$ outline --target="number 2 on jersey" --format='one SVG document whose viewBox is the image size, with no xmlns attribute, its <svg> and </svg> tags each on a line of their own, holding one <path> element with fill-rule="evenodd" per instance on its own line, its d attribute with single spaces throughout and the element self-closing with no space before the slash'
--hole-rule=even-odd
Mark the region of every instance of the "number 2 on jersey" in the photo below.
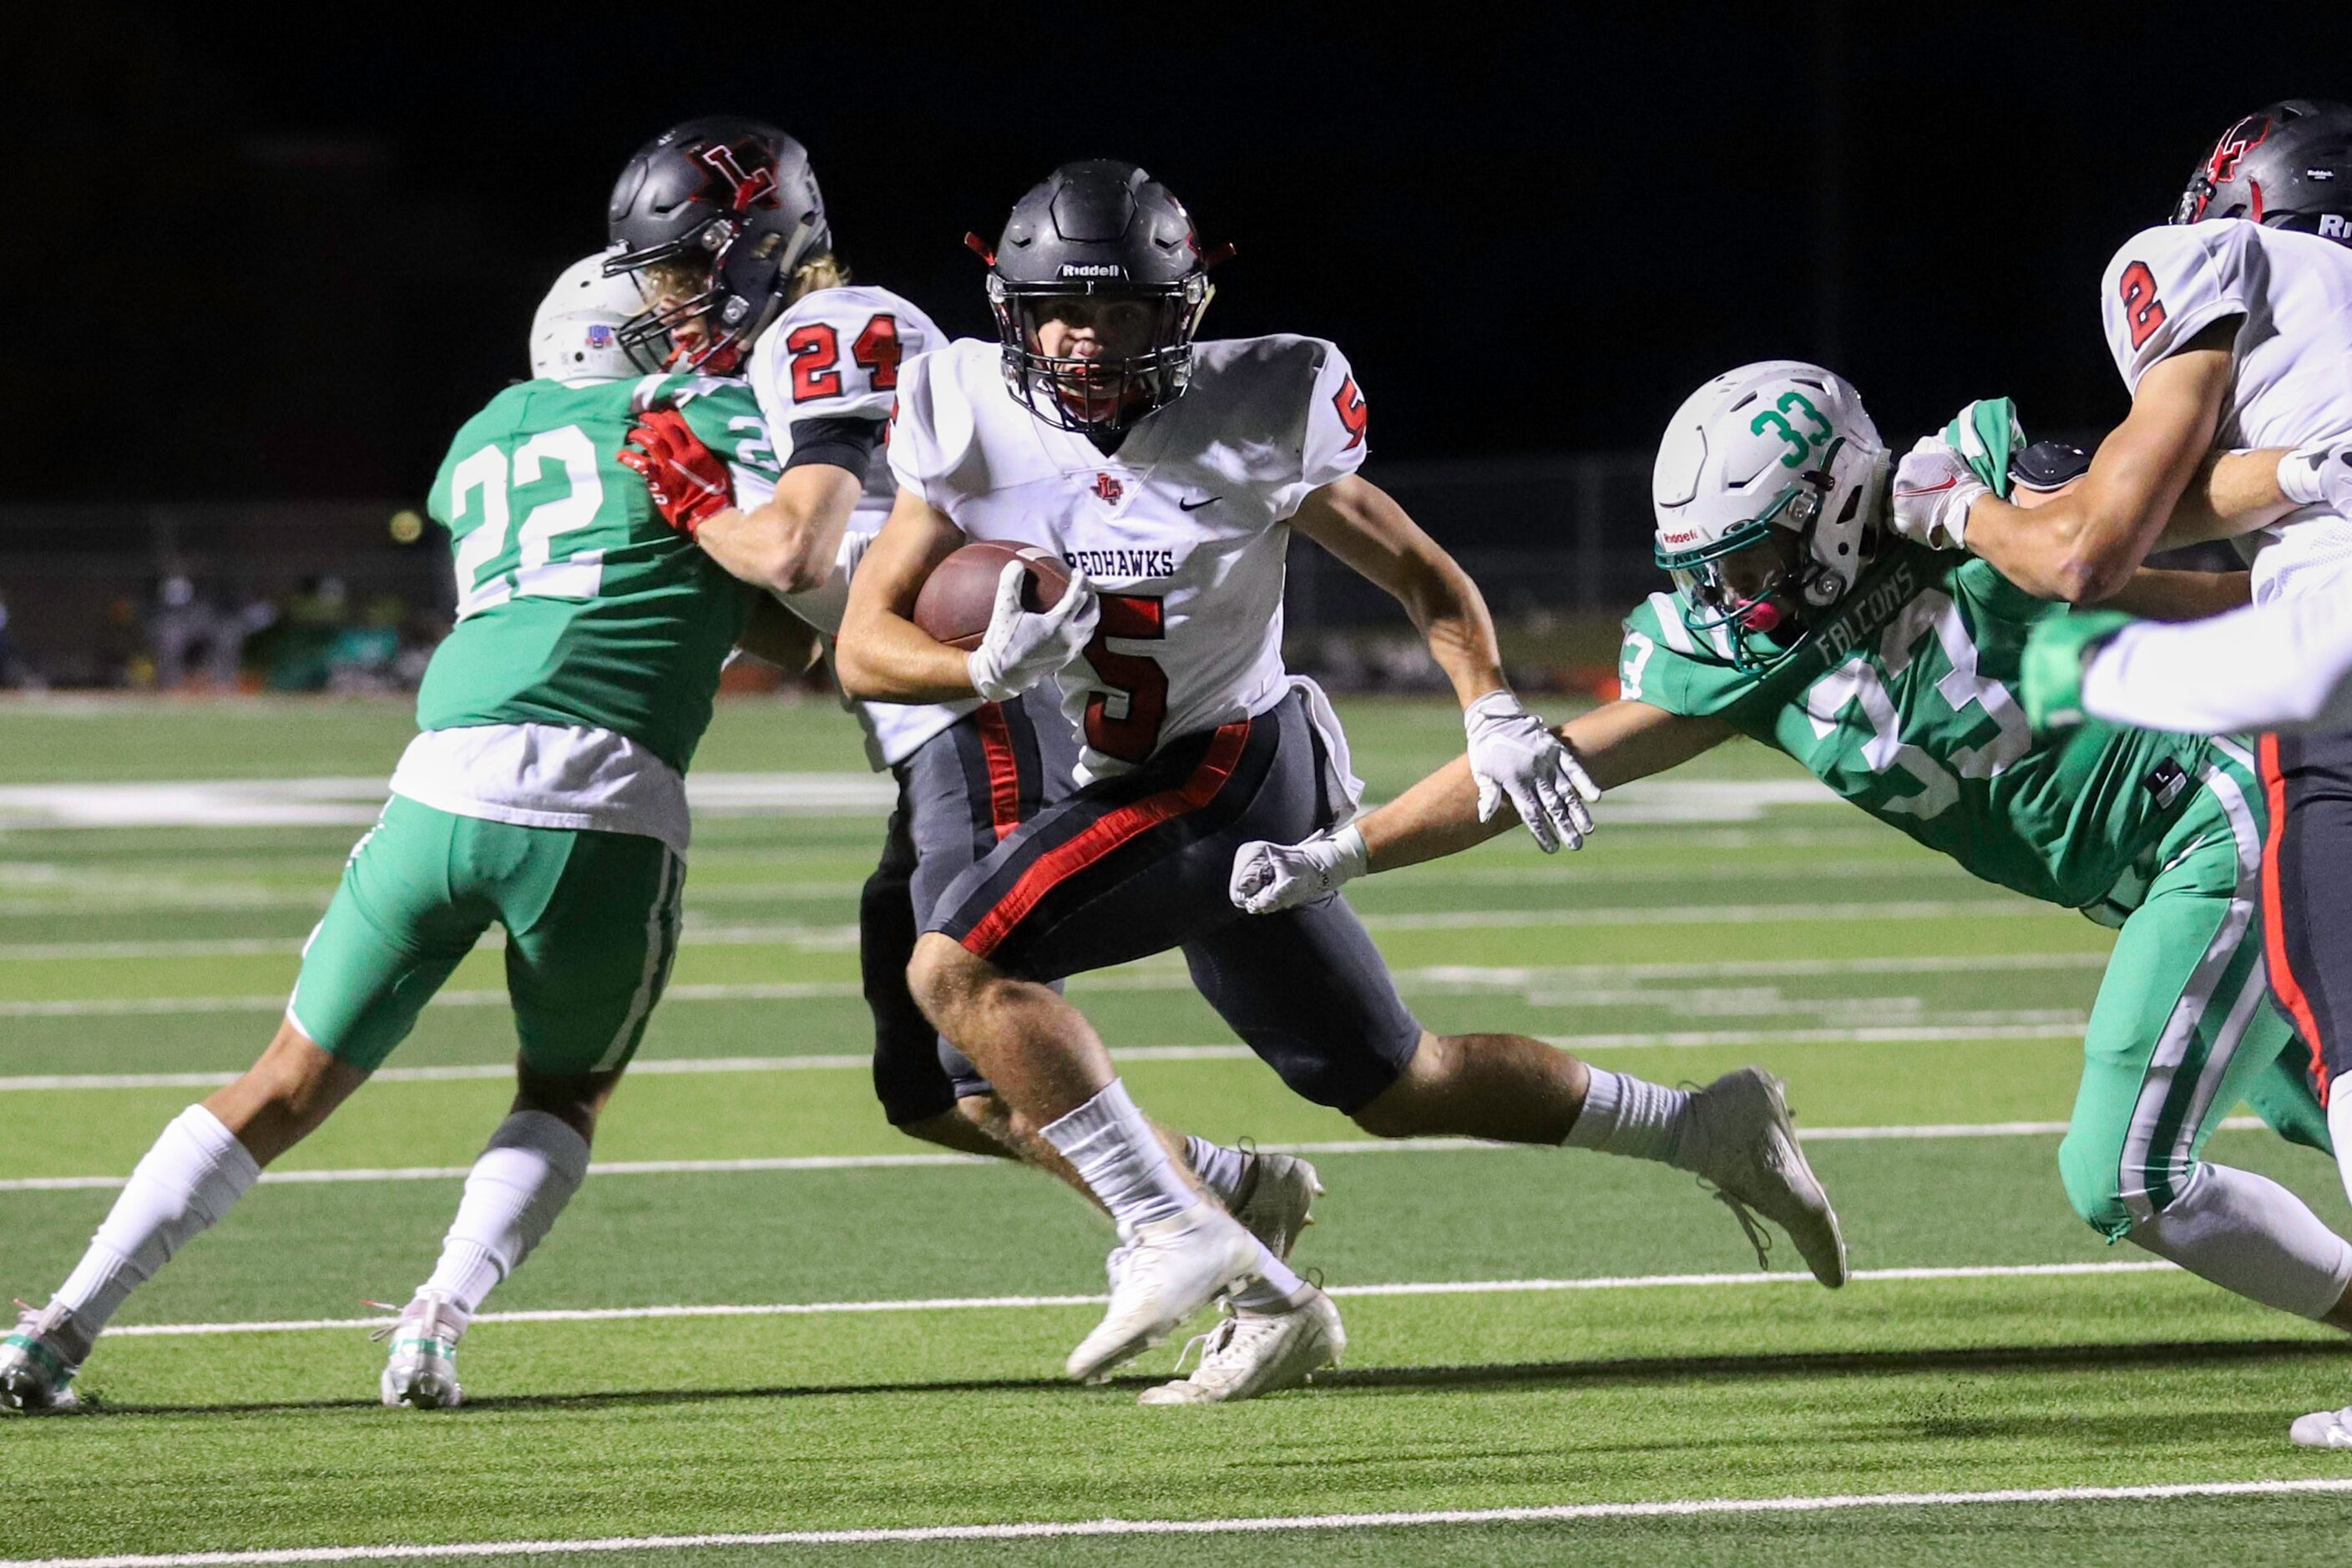
<svg viewBox="0 0 2352 1568">
<path fill-rule="evenodd" d="M 1163 668 L 1148 656 L 1111 652 L 1107 639 L 1160 640 L 1165 637 L 1163 600 L 1156 596 L 1101 594 L 1097 630 L 1083 653 L 1109 691 L 1095 691 L 1088 696 L 1084 716 L 1085 741 L 1092 750 L 1124 761 L 1139 763 L 1147 758 L 1156 745 L 1167 713 L 1169 681 Z"/>
<path fill-rule="evenodd" d="M 2167 318 L 2166 309 L 2158 294 L 2157 286 L 2150 268 L 2143 261 L 2132 261 L 2125 269 L 2118 282 L 2119 299 L 2127 318 L 2132 348 L 2138 350 Z"/>
</svg>

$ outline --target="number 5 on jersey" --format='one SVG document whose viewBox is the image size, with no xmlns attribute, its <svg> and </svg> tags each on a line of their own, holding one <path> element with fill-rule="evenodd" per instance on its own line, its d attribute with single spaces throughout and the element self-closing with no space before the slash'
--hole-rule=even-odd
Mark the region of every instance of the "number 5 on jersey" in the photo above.
<svg viewBox="0 0 2352 1568">
<path fill-rule="evenodd" d="M 1167 714 L 1169 682 L 1165 671 L 1151 657 L 1111 651 L 1108 638 L 1156 641 L 1165 637 L 1163 601 L 1160 597 L 1107 594 L 1098 595 L 1099 616 L 1096 632 L 1083 652 L 1107 689 L 1089 694 L 1083 718 L 1086 744 L 1095 751 L 1127 762 L 1143 762 L 1156 746 Z"/>
</svg>

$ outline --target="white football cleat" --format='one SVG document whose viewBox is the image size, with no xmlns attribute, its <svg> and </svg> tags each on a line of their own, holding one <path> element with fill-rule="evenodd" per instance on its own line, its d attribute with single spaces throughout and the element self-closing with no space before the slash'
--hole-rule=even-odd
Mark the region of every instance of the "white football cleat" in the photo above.
<svg viewBox="0 0 2352 1568">
<path fill-rule="evenodd" d="M 1198 1310 L 1252 1275 L 1259 1243 L 1219 1206 L 1204 1199 L 1175 1215 L 1122 1232 L 1124 1245 L 1111 1257 L 1109 1305 L 1104 1319 L 1069 1355 L 1065 1368 L 1070 1377 L 1086 1382 L 1100 1381 L 1112 1368 L 1156 1344 Z"/>
<path fill-rule="evenodd" d="M 1287 1154 L 1251 1151 L 1246 1155 L 1249 1167 L 1242 1198 L 1233 1205 L 1233 1215 L 1278 1258 L 1287 1260 L 1305 1226 L 1313 1223 L 1312 1204 L 1325 1190 L 1316 1168 L 1303 1158 Z"/>
<path fill-rule="evenodd" d="M 20 1313 L 15 1331 L 0 1341 L 0 1411 L 32 1415 L 69 1412 L 80 1406 L 79 1396 L 70 1384 L 80 1365 L 60 1343 L 60 1331 L 72 1318 L 68 1309 L 57 1303 L 37 1310 L 19 1301 Z"/>
<path fill-rule="evenodd" d="M 2352 1407 L 2308 1414 L 2296 1419 L 2291 1426 L 2290 1437 L 2297 1446 L 2324 1448 L 2352 1448 Z"/>
<path fill-rule="evenodd" d="M 1769 1241 L 1748 1211 L 1752 1209 L 1789 1233 L 1816 1279 L 1835 1289 L 1848 1279 L 1846 1251 L 1837 1214 L 1801 1152 L 1784 1096 L 1781 1079 L 1753 1066 L 1728 1074 L 1693 1094 L 1677 1163 L 1708 1182 L 1741 1225 L 1762 1266 L 1767 1267 Z"/>
<path fill-rule="evenodd" d="M 1348 1342 L 1340 1316 L 1330 1298 L 1318 1289 L 1298 1309 L 1274 1313 L 1232 1309 L 1214 1331 L 1192 1342 L 1206 1348 L 1200 1363 L 1189 1377 L 1144 1391 L 1139 1403 L 1154 1406 L 1239 1401 L 1305 1384 L 1315 1372 L 1338 1364 Z"/>
<path fill-rule="evenodd" d="M 470 1321 L 470 1314 L 440 1291 L 419 1291 L 394 1322 L 370 1335 L 373 1340 L 390 1339 L 388 1360 L 380 1383 L 382 1403 L 387 1406 L 416 1408 L 455 1408 L 463 1403 L 463 1392 L 453 1363 L 457 1347 Z"/>
</svg>

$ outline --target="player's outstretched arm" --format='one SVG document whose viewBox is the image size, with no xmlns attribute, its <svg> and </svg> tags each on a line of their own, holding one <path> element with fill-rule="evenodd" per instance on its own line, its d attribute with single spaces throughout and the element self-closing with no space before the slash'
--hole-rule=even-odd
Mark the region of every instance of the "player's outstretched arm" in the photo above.
<svg viewBox="0 0 2352 1568">
<path fill-rule="evenodd" d="M 901 488 L 894 510 L 854 573 L 836 648 L 837 670 L 845 693 L 855 699 L 902 702 L 968 700 L 975 695 L 966 654 L 931 638 L 910 619 L 915 600 L 929 571 L 966 541 L 960 528 L 919 495 Z"/>
<path fill-rule="evenodd" d="M 806 592 L 822 585 L 833 569 L 845 528 L 864 487 L 860 476 L 828 463 L 805 463 L 785 470 L 770 500 L 748 509 L 730 508 L 704 519 L 693 533 L 698 543 L 719 566 L 739 579 L 781 595 Z"/>
<path fill-rule="evenodd" d="M 2040 597 L 2080 604 L 2099 602 L 2120 591 L 2163 534 L 2176 506 L 2210 453 L 2231 375 L 2231 347 L 2241 319 L 2232 316 L 2206 328 L 2181 349 L 2147 370 L 2138 383 L 2130 415 L 2098 447 L 2088 471 L 2074 490 L 2031 511 L 1982 492 L 1967 508 L 1959 544 L 1989 561 L 2013 583 Z M 1897 530 L 1904 532 L 1913 511 L 1933 504 L 1931 490 L 1906 484 L 1906 475 L 1897 472 L 1895 499 Z"/>
<path fill-rule="evenodd" d="M 2323 595 L 2279 601 L 2185 625 L 2098 621 L 2037 631 L 2028 647 L 2025 694 L 2029 714 L 2040 728 L 2063 727 L 2085 716 L 2170 731 L 2218 734 L 2278 730 L 2338 731 L 2352 726 L 2352 618 L 2334 596 Z"/>
<path fill-rule="evenodd" d="M 1450 763 L 1399 796 L 1341 829 L 1297 846 L 1247 843 L 1236 854 L 1230 891 L 1236 907 L 1261 914 L 1312 901 L 1366 871 L 1392 869 L 1461 852 L 1507 830 L 1507 821 L 1481 819 L 1477 788 L 1466 756 Z M 1720 720 L 1673 714 L 1641 701 L 1621 700 L 1603 705 L 1561 727 L 1557 735 L 1603 790 L 1671 769 L 1726 740 L 1734 731 Z"/>
<path fill-rule="evenodd" d="M 1475 780 L 1479 821 L 1502 822 L 1506 798 L 1544 851 L 1580 847 L 1593 823 L 1586 802 L 1598 799 L 1599 790 L 1535 715 L 1528 713 L 1506 684 L 1493 620 L 1482 595 L 1468 574 L 1389 495 L 1352 473 L 1310 492 L 1291 520 L 1297 529 L 1396 598 L 1417 626 L 1464 707 L 1468 749 L 1466 773 Z"/>
</svg>

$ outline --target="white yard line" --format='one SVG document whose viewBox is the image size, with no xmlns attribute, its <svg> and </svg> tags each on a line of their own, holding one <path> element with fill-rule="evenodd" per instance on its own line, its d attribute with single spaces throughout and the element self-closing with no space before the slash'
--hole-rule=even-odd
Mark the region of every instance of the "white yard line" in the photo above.
<svg viewBox="0 0 2352 1568">
<path fill-rule="evenodd" d="M 884 1313 L 1052 1308 L 1104 1304 L 1106 1295 L 1088 1294 L 940 1298 L 826 1302 L 684 1305 L 479 1313 L 473 1324 L 581 1322 L 666 1319 L 825 1316 Z M 1811 1283 L 1811 1275 L 1791 1271 L 1392 1283 L 1328 1287 L 1333 1297 L 1404 1297 L 1605 1291 L 1669 1288 L 1713 1288 Z M 1855 1270 L 1850 1278 L 1861 1283 L 2146 1274 L 2177 1271 L 2177 1266 L 2161 1259 L 2024 1265 L 1928 1267 Z M 385 1317 L 299 1320 L 214 1323 L 123 1325 L 108 1328 L 108 1337 L 178 1337 L 328 1331 L 381 1327 Z"/>
<path fill-rule="evenodd" d="M 911 1152 L 888 1154 L 756 1157 L 731 1159 L 592 1163 L 590 1173 L 604 1178 L 656 1174 L 706 1174 L 949 1167 L 989 1168 L 1000 1163 L 984 1156 L 947 1152 Z M 2069 1129 L 2067 1121 L 2019 1121 L 2003 1122 L 1840 1127 L 1800 1129 L 1803 1142 L 1892 1142 L 2062 1135 Z M 1261 1145 L 1267 1151 L 1325 1157 L 1365 1154 L 1507 1152 L 1525 1146 L 1453 1137 L 1391 1140 L 1346 1140 Z M 459 1180 L 469 1174 L 470 1166 L 337 1168 L 264 1172 L 259 1184 L 300 1185 Z M 120 1174 L 0 1179 L 0 1193 L 120 1189 L 128 1180 Z M 2261 1131 L 2266 1125 L 2257 1117 L 2231 1117 L 2220 1123 L 2224 1131 Z"/>
<path fill-rule="evenodd" d="M 1783 1029 L 1602 1033 L 1538 1036 L 1548 1043 L 1580 1051 L 1656 1048 L 1699 1048 L 1728 1045 L 1892 1044 L 2077 1038 L 2084 1026 L 2082 1016 L 2032 1011 L 2020 1022 L 2005 1021 L 2015 1015 L 1989 1015 L 1966 1023 Z M 869 1068 L 871 1057 L 861 1052 L 794 1056 L 654 1059 L 631 1065 L 633 1077 Z M 182 1073 L 59 1074 L 0 1077 L 0 1092 L 218 1087 L 236 1079 L 234 1071 Z M 372 1079 L 383 1083 L 498 1079 L 512 1074 L 511 1063 L 382 1068 Z M 1238 1060 L 1254 1055 L 1241 1044 L 1125 1047 L 1113 1053 L 1121 1061 Z"/>
<path fill-rule="evenodd" d="M 367 1561 L 409 1561 L 558 1554 L 602 1554 L 678 1550 L 1168 1536 L 1252 1535 L 1271 1533 L 1766 1514 L 1796 1515 L 1865 1510 L 1982 1507 L 2352 1493 L 2352 1478 L 2326 1477 L 2126 1486 L 1841 1494 L 1750 1499 L 1728 1498 L 1193 1520 L 1099 1520 L 1052 1522 L 951 1525 L 404 1545 L 330 1547 L 0 1561 L 0 1568 L 264 1568 L 268 1565 Z"/>
</svg>

